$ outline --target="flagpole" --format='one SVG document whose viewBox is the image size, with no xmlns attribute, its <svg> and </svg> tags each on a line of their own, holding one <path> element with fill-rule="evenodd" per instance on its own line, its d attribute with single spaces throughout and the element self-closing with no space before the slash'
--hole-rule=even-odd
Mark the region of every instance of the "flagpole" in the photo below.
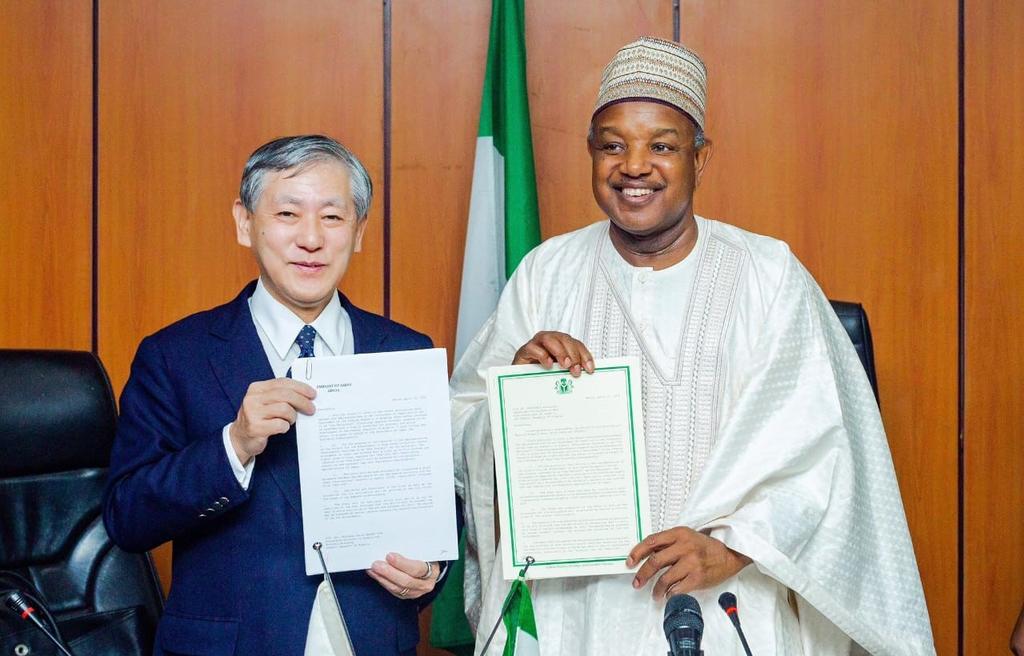
<svg viewBox="0 0 1024 656">
<path fill-rule="evenodd" d="M 508 595 L 498 615 L 497 619 L 481 652 L 481 656 L 485 655 L 496 633 L 499 626 L 503 620 L 505 613 L 508 609 L 508 607 L 512 600 L 512 595 Z M 526 573 L 529 568 L 535 561 L 534 557 L 526 556 L 526 565 L 519 573 L 518 578 L 525 578 Z"/>
<path fill-rule="evenodd" d="M 332 596 L 338 615 L 347 645 L 351 653 L 356 654 L 348 632 L 347 625 L 341 606 L 322 552 L 322 543 L 318 541 L 312 545 L 313 550 L 317 553 L 323 572 L 324 580 Z"/>
</svg>

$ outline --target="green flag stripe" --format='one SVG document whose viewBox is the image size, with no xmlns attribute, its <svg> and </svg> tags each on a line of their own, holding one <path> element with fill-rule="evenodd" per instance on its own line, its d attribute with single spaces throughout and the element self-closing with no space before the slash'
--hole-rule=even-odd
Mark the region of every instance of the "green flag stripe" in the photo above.
<svg viewBox="0 0 1024 656">
<path fill-rule="evenodd" d="M 508 608 L 503 619 L 506 628 L 507 634 L 504 656 L 515 656 L 518 634 L 520 630 L 537 639 L 537 633 L 529 588 L 523 579 L 517 578 L 513 583 L 509 593 L 512 598 L 512 602 L 508 604 Z"/>
<path fill-rule="evenodd" d="M 479 136 L 493 135 L 495 146 L 504 159 L 505 276 L 511 276 L 521 259 L 540 242 L 539 216 L 526 75 L 524 0 L 493 0 L 488 57 L 481 111 Z"/>
<path fill-rule="evenodd" d="M 525 581 L 520 580 L 519 583 L 521 587 L 520 610 L 519 619 L 519 627 L 525 632 L 536 638 L 537 632 L 532 605 L 532 600 L 529 588 Z"/>
<path fill-rule="evenodd" d="M 447 650 L 461 656 L 472 656 L 475 637 L 466 619 L 463 606 L 463 596 L 464 564 L 466 541 L 466 536 L 464 531 L 459 540 L 459 559 L 450 566 L 446 580 L 432 607 L 432 618 L 430 630 L 430 644 Z"/>
<path fill-rule="evenodd" d="M 500 178 L 491 170 L 492 178 L 504 180 L 501 187 L 493 190 L 493 203 L 480 202 L 480 207 L 504 207 L 503 217 L 481 212 L 470 217 L 471 228 L 467 234 L 467 248 L 470 234 L 487 234 L 487 229 L 473 233 L 473 224 L 503 226 L 504 258 L 504 276 L 511 276 L 523 256 L 541 241 L 526 78 L 525 28 L 525 0 L 493 0 L 486 69 L 482 95 L 478 137 L 492 143 L 500 158 Z M 473 636 L 463 613 L 463 571 L 454 568 L 449 574 L 447 583 L 434 604 L 435 615 L 431 629 L 432 642 L 454 652 L 460 651 L 458 645 L 473 645 Z M 473 316 L 493 313 L 498 294 L 485 310 L 470 312 L 464 306 L 478 304 L 481 294 L 467 293 L 464 270 L 463 296 L 460 300 L 459 342 L 468 341 L 479 328 Z M 497 258 L 502 249 L 497 242 L 475 246 L 471 254 Z M 466 263 L 472 260 L 467 249 Z"/>
</svg>

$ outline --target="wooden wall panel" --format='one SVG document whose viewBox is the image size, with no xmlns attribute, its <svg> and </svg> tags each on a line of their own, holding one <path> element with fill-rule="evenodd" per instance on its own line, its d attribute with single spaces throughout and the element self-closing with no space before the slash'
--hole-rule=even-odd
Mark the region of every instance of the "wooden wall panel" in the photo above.
<svg viewBox="0 0 1024 656">
<path fill-rule="evenodd" d="M 1021 395 L 1024 367 L 1024 276 L 1020 273 L 1024 239 L 1024 4 L 1011 0 L 968 0 L 965 4 L 965 248 L 966 358 L 964 448 L 964 599 L 963 620 L 965 653 L 990 654 L 1006 653 L 1008 639 L 1024 596 L 1024 401 Z"/>
<path fill-rule="evenodd" d="M 236 245 L 230 210 L 244 162 L 254 148 L 273 137 L 306 132 L 325 132 L 342 140 L 362 158 L 379 186 L 381 178 L 381 3 L 365 0 L 345 5 L 329 0 L 297 3 L 232 1 L 220 2 L 165 0 L 128 3 L 101 3 L 100 105 L 100 349 L 117 383 L 122 383 L 139 338 L 175 319 L 230 299 L 257 272 L 250 253 Z M 365 245 L 343 285 L 356 302 L 379 311 L 382 299 L 380 202 L 375 203 Z"/>
<path fill-rule="evenodd" d="M 830 297 L 864 303 L 873 328 L 882 407 L 940 654 L 954 654 L 957 637 L 957 296 L 957 3 L 867 3 L 851 1 L 780 0 L 770 3 L 688 0 L 682 6 L 682 40 L 702 54 L 709 68 L 709 116 L 707 130 L 715 149 L 696 204 L 699 213 L 787 240 Z"/>
<path fill-rule="evenodd" d="M 212 3 L 199 0 L 151 0 L 100 4 L 100 158 L 99 351 L 119 391 L 140 338 L 183 316 L 228 301 L 257 273 L 251 253 L 236 244 L 230 209 L 238 190 L 241 169 L 252 150 L 273 137 L 321 131 L 338 138 L 361 157 L 380 189 L 382 166 L 381 2 L 366 0 L 339 3 L 334 0 L 228 0 Z M 379 312 L 382 302 L 381 202 L 373 205 L 364 247 L 341 285 L 357 304 Z M 166 556 L 160 556 L 161 570 L 166 574 Z"/>
<path fill-rule="evenodd" d="M 593 199 L 591 188 L 591 165 L 586 146 L 586 136 L 604 67 L 619 48 L 639 36 L 648 35 L 672 39 L 672 3 L 666 0 L 644 0 L 595 4 L 586 0 L 572 0 L 528 5 L 526 15 L 529 89 L 542 235 L 546 238 L 585 226 L 604 217 Z"/>
<path fill-rule="evenodd" d="M 393 24 L 394 66 L 392 294 L 394 317 L 429 333 L 438 345 L 454 348 L 459 290 L 490 15 L 490 4 L 437 0 L 425 3 L 395 3 Z M 597 13 L 590 2 L 574 0 L 543 5 L 527 2 L 526 17 L 528 78 L 542 233 L 547 238 L 588 224 L 602 217 L 591 194 L 590 163 L 584 141 L 603 66 L 619 47 L 641 34 L 672 37 L 672 3 L 650 0 L 637 3 L 608 3 Z M 443 60 L 446 66 L 425 70 L 421 62 Z"/>
<path fill-rule="evenodd" d="M 0 277 L 0 307 L 5 308 L 5 320 L 0 321 L 0 348 L 53 348 L 90 349 L 92 338 L 92 4 L 89 0 L 8 0 L 0 3 L 0 159 L 0 225 L 3 229 L 0 251 L 4 272 Z"/>
<path fill-rule="evenodd" d="M 482 87 L 486 62 L 490 13 L 489 3 L 454 0 L 429 0 L 393 3 L 392 22 L 392 195 L 391 284 L 392 318 L 429 334 L 437 346 L 447 348 L 450 368 L 453 360 L 463 254 Z M 420 616 L 421 638 L 419 656 L 445 656 L 448 652 L 429 647 L 430 609 Z M 425 66 L 424 62 L 445 62 L 438 66 Z"/>
<path fill-rule="evenodd" d="M 433 0 L 421 2 L 395 2 L 392 19 L 392 96 L 393 100 L 392 155 L 392 317 L 430 335 L 437 346 L 449 348 L 449 361 L 453 356 L 461 274 L 483 80 L 487 54 L 490 5 L 485 2 L 466 3 L 459 0 Z M 424 66 L 424 62 L 442 62 L 442 66 Z"/>
</svg>

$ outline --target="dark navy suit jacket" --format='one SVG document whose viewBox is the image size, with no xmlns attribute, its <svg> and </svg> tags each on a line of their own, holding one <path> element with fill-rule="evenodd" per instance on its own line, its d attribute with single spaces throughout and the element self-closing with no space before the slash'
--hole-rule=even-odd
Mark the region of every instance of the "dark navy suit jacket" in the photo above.
<svg viewBox="0 0 1024 656">
<path fill-rule="evenodd" d="M 274 377 L 255 328 L 247 301 L 256 286 L 253 281 L 229 304 L 185 318 L 147 338 L 140 345 L 121 399 L 121 416 L 112 456 L 104 510 L 105 525 L 114 542 L 128 551 L 146 551 L 173 539 L 172 586 L 157 633 L 155 654 L 276 656 L 303 654 L 313 596 L 322 577 L 308 577 L 304 571 L 299 479 L 294 427 L 285 435 L 271 437 L 265 451 L 257 457 L 248 491 L 238 485 L 222 442 L 222 428 L 234 419 L 250 383 Z M 357 656 L 383 656 L 412 653 L 418 641 L 417 614 L 429 599 L 399 600 L 361 571 L 337 574 L 333 577 Z M 430 338 L 382 317 L 358 309 L 342 296 L 342 302 L 351 319 L 356 353 L 430 348 Z"/>
</svg>

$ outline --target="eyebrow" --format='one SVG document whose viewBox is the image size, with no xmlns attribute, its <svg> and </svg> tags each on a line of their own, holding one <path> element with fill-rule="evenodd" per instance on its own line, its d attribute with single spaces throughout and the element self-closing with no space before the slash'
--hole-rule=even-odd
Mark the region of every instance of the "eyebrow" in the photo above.
<svg viewBox="0 0 1024 656">
<path fill-rule="evenodd" d="M 340 197 L 331 197 L 324 200 L 324 201 L 321 205 L 321 209 L 328 207 L 346 208 L 348 205 L 347 201 Z"/>
<path fill-rule="evenodd" d="M 320 209 L 327 207 L 347 208 L 348 204 L 343 198 L 335 196 L 324 199 L 320 206 Z M 282 204 L 303 205 L 303 199 L 289 195 L 280 195 L 274 198 L 278 204 Z"/>
<path fill-rule="evenodd" d="M 656 130 L 652 135 L 651 138 L 656 138 L 669 135 L 679 136 L 679 131 L 674 128 L 669 127 Z M 605 126 L 599 128 L 597 132 L 602 135 L 608 133 L 618 136 L 620 136 L 618 131 L 613 127 Z"/>
</svg>

